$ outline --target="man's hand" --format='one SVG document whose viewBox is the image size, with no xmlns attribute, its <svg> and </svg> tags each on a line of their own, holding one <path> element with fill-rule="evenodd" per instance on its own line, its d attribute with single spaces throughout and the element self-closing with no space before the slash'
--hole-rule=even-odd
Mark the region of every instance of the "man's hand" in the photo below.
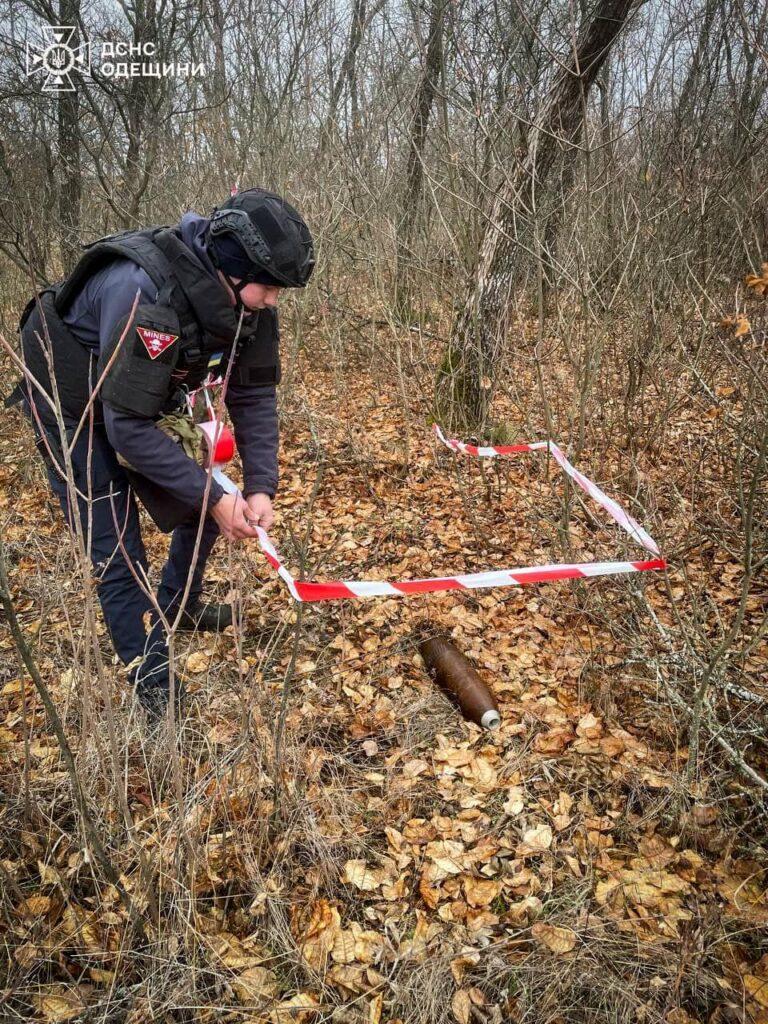
<svg viewBox="0 0 768 1024">
<path fill-rule="evenodd" d="M 248 518 L 253 525 L 258 525 L 268 531 L 274 521 L 274 513 L 271 500 L 268 495 L 261 493 L 256 493 L 248 496 L 246 500 L 248 506 L 249 512 Z"/>
<path fill-rule="evenodd" d="M 255 518 L 241 494 L 225 494 L 212 508 L 210 513 L 217 523 L 223 535 L 230 540 L 237 540 L 257 537 L 257 531 L 249 522 Z"/>
</svg>

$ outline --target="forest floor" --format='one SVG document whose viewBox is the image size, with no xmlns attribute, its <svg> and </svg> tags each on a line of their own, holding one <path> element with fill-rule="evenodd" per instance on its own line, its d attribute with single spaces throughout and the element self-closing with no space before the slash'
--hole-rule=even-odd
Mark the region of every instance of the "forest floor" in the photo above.
<svg viewBox="0 0 768 1024">
<path fill-rule="evenodd" d="M 146 735 L 103 635 L 117 727 L 117 758 L 110 749 L 99 683 L 83 675 L 82 600 L 60 514 L 15 422 L 0 440 L 0 504 L 17 612 L 67 728 L 107 850 L 137 908 L 150 919 L 148 948 L 132 934 L 116 890 L 102 880 L 85 848 L 59 750 L 29 680 L 20 674 L 11 639 L 2 637 L 0 739 L 4 796 L 0 816 L 3 902 L 0 992 L 8 1019 L 115 1021 L 495 1022 L 512 1021 L 768 1022 L 768 864 L 748 827 L 741 779 L 723 770 L 688 777 L 685 739 L 651 665 L 648 632 L 640 633 L 632 591 L 644 590 L 660 624 L 674 628 L 688 521 L 672 494 L 686 491 L 688 471 L 673 445 L 637 459 L 631 475 L 622 451 L 582 449 L 576 464 L 645 524 L 671 562 L 670 572 L 516 588 L 305 605 L 292 673 L 297 606 L 255 545 L 217 548 L 208 577 L 213 593 L 242 599 L 243 629 L 177 640 L 177 660 L 189 690 L 188 715 L 176 747 Z M 485 465 L 436 446 L 417 398 L 404 401 L 396 367 L 379 358 L 343 367 L 316 352 L 288 370 L 282 409 L 281 479 L 273 537 L 290 570 L 309 579 L 399 579 L 555 562 L 645 557 L 598 508 L 582 501 L 542 452 Z M 446 633 L 475 664 L 498 698 L 503 725 L 492 734 L 465 722 L 430 681 L 417 652 L 417 632 Z M 735 599 L 739 564 L 701 551 L 685 554 L 685 573 L 713 587 L 725 604 Z M 671 431 L 688 441 L 717 423 L 684 409 Z M 147 523 L 147 551 L 157 573 L 168 541 Z M 282 751 L 275 759 L 275 738 L 286 674 L 290 677 Z"/>
</svg>

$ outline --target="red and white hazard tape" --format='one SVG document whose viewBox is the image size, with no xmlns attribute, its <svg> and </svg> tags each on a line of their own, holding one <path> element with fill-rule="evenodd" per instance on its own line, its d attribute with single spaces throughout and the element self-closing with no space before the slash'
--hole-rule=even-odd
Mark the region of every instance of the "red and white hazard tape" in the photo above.
<svg viewBox="0 0 768 1024">
<path fill-rule="evenodd" d="M 263 554 L 285 583 L 294 599 L 303 602 L 384 596 L 389 597 L 440 591 L 516 586 L 576 578 L 585 578 L 666 569 L 667 563 L 660 557 L 644 561 L 617 561 L 570 564 L 554 564 L 394 582 L 372 580 L 364 581 L 308 582 L 296 580 L 289 572 L 265 530 L 256 526 L 258 538 Z M 547 449 L 565 472 L 588 494 L 632 537 L 652 554 L 659 555 L 659 548 L 648 533 L 611 498 L 570 464 L 556 444 L 546 441 L 507 446 L 481 447 L 446 438 L 436 424 L 434 430 L 439 439 L 452 450 L 478 457 L 494 457 Z M 213 472 L 214 478 L 229 492 L 237 491 L 237 486 L 217 467 Z"/>
<path fill-rule="evenodd" d="M 556 444 L 551 441 L 544 441 L 514 445 L 492 447 L 488 446 L 482 447 L 466 444 L 455 439 L 446 439 L 439 426 L 435 424 L 433 429 L 440 441 L 453 450 L 477 457 L 494 457 L 547 449 L 568 476 L 572 479 L 604 509 L 634 539 L 653 554 L 659 555 L 659 548 L 647 532 L 612 499 L 605 494 L 600 488 L 573 467 Z"/>
</svg>

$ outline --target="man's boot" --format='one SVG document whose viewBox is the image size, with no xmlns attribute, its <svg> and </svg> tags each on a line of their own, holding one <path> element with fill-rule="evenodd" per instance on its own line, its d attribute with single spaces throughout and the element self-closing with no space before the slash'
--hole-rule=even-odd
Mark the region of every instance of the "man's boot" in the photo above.
<svg viewBox="0 0 768 1024">
<path fill-rule="evenodd" d="M 233 623 L 232 606 L 227 604 L 206 603 L 196 602 L 192 605 L 187 607 L 184 612 L 177 628 L 181 632 L 220 632 Z M 169 621 L 173 622 L 174 616 L 170 616 Z"/>
<path fill-rule="evenodd" d="M 163 651 L 150 651 L 131 672 L 129 677 L 134 687 L 136 696 L 144 709 L 150 721 L 156 721 L 164 717 L 168 708 L 170 697 L 170 689 L 167 650 Z M 175 679 L 175 706 L 177 715 L 181 712 L 184 695 L 183 683 L 178 674 Z"/>
</svg>

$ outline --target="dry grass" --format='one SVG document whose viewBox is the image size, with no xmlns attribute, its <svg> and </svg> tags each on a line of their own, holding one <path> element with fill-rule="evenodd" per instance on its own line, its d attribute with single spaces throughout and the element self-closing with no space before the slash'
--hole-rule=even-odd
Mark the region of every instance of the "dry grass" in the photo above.
<svg viewBox="0 0 768 1024">
<path fill-rule="evenodd" d="M 192 652 L 204 654 L 205 668 L 186 674 L 191 701 L 177 737 L 148 733 L 126 692 L 105 636 L 99 636 L 114 713 L 116 748 L 111 748 L 73 557 L 37 466 L 9 444 L 2 453 L 4 535 L 17 614 L 75 751 L 78 774 L 105 848 L 147 930 L 144 944 L 127 923 L 124 906 L 87 850 L 71 787 L 36 696 L 15 666 L 13 644 L 3 640 L 5 797 L 0 817 L 4 1011 L 9 1021 L 42 1018 L 117 1022 L 309 1019 L 310 1010 L 288 1003 L 301 993 L 318 1021 L 659 1022 L 759 1020 L 766 907 L 760 792 L 715 742 L 714 721 L 731 730 L 760 721 L 740 704 L 723 704 L 728 681 L 759 689 L 765 613 L 758 573 L 751 582 L 734 650 L 701 706 L 699 752 L 691 761 L 692 692 L 729 626 L 728 610 L 739 597 L 739 523 L 729 508 L 756 470 L 747 453 L 758 427 L 741 391 L 722 396 L 718 417 L 701 417 L 690 380 L 671 375 L 676 356 L 659 354 L 658 374 L 670 374 L 663 422 L 638 412 L 631 449 L 622 448 L 619 339 L 590 391 L 580 463 L 649 525 L 674 567 L 668 577 L 312 606 L 304 614 L 295 672 L 288 676 L 297 613 L 256 551 L 218 549 L 211 584 L 221 596 L 233 588 L 243 601 L 243 628 L 178 642 L 179 667 Z M 375 328 L 368 366 L 352 366 L 319 322 L 283 399 L 281 520 L 274 534 L 292 567 L 303 558 L 318 578 L 427 575 L 447 569 L 598 557 L 623 550 L 621 539 L 550 474 L 530 461 L 483 468 L 432 451 L 423 423 L 428 408 L 409 388 L 404 406 L 384 328 Z M 415 654 L 414 631 L 423 622 L 452 633 L 499 693 L 505 727 L 492 738 L 461 722 L 447 701 L 431 689 Z M 499 413 L 517 438 L 542 436 L 541 408 L 530 400 L 536 369 L 528 358 L 499 399 Z M 567 442 L 579 394 L 564 362 L 547 364 L 558 441 Z M 530 930 L 537 920 L 576 935 L 572 951 L 553 953 Z M 401 372 L 436 359 L 430 339 L 407 340 Z M 444 841 L 461 864 L 422 886 Z M 550 847 L 526 854 L 522 836 L 544 824 L 555 830 Z M 384 879 L 361 889 L 345 873 L 348 862 L 363 862 Z M 471 906 L 467 885 L 498 881 L 494 899 Z M 756 735 L 740 749 L 755 773 L 765 769 Z M 282 750 L 274 744 L 285 685 L 289 686 Z M 726 358 L 708 379 L 715 390 L 733 367 Z M 155 570 L 166 543 L 148 530 Z M 579 733 L 591 714 L 599 722 L 597 740 Z M 306 502 L 321 464 L 323 476 L 311 509 Z M 755 523 L 755 562 L 765 538 Z M 685 451 L 700 453 L 695 478 Z M 730 445 L 732 458 L 707 459 Z"/>
</svg>

